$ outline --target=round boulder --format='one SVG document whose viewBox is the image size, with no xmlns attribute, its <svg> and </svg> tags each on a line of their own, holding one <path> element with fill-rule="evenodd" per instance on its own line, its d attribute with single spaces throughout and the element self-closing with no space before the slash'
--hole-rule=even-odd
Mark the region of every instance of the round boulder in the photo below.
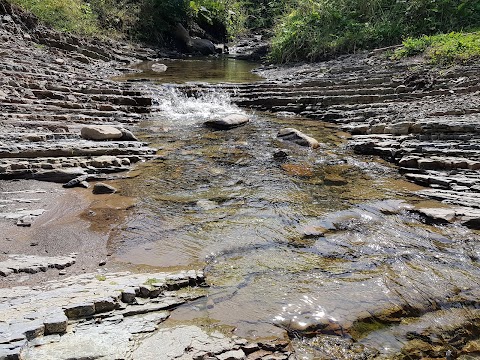
<svg viewBox="0 0 480 360">
<path fill-rule="evenodd" d="M 122 131 L 117 128 L 113 126 L 103 125 L 90 125 L 88 126 L 84 126 L 81 130 L 81 135 L 83 139 L 99 141 L 103 140 L 117 140 L 121 139 L 123 135 Z"/>
<path fill-rule="evenodd" d="M 210 128 L 222 130 L 226 130 L 244 125 L 249 122 L 249 118 L 245 115 L 239 114 L 232 114 L 220 119 L 216 119 L 205 121 L 204 125 Z"/>
</svg>

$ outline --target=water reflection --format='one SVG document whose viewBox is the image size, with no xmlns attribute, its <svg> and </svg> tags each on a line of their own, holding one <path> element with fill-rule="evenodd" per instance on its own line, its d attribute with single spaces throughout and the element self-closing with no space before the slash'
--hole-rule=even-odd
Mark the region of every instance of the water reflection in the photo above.
<svg viewBox="0 0 480 360">
<path fill-rule="evenodd" d="M 251 72 L 258 64 L 242 60 L 234 59 L 226 57 L 213 57 L 208 59 L 202 58 L 203 59 L 172 60 L 146 61 L 134 67 L 142 73 L 127 74 L 116 79 L 125 81 L 125 80 L 142 78 L 151 80 L 160 83 L 172 83 L 200 82 L 217 83 L 221 82 L 236 83 L 254 82 L 262 79 L 261 77 Z M 152 70 L 152 66 L 157 66 L 163 63 L 166 67 L 166 71 L 160 72 Z"/>
</svg>

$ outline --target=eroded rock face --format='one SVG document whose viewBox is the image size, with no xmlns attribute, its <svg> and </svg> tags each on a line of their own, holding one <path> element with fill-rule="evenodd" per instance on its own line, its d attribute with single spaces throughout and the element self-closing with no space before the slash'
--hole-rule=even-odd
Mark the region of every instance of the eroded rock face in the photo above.
<svg viewBox="0 0 480 360">
<path fill-rule="evenodd" d="M 47 181 L 66 182 L 72 179 L 66 172 L 71 168 L 89 168 L 90 158 L 104 155 L 117 156 L 136 156 L 140 160 L 153 154 L 154 150 L 139 142 L 130 130 L 151 108 L 152 98 L 136 84 L 119 83 L 108 79 L 126 70 L 124 64 L 136 61 L 135 56 L 145 59 L 156 52 L 126 44 L 93 42 L 68 34 L 59 33 L 41 26 L 29 15 L 7 2 L 2 0 L 0 8 L 1 25 L 0 32 L 0 52 L 2 59 L 0 66 L 0 179 L 38 179 Z M 105 173 L 116 168 L 122 172 L 130 166 L 122 161 L 122 166 L 112 166 L 108 169 L 97 170 L 97 174 L 101 172 Z"/>
</svg>

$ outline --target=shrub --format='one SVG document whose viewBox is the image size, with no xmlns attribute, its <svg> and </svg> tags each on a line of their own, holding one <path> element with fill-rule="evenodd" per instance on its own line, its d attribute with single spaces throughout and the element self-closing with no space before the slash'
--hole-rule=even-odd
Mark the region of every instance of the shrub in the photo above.
<svg viewBox="0 0 480 360">
<path fill-rule="evenodd" d="M 397 59 L 404 57 L 422 54 L 433 64 L 446 65 L 457 63 L 468 63 L 480 59 L 480 31 L 469 33 L 459 33 L 453 32 L 448 34 L 444 34 L 429 36 L 425 36 L 418 38 L 408 38 L 403 43 L 403 47 L 397 50 L 393 57 Z"/>
<path fill-rule="evenodd" d="M 275 35 L 273 40 L 271 57 L 274 62 L 286 62 L 306 60 L 311 61 L 324 59 L 340 53 L 355 52 L 358 48 L 365 49 L 400 43 L 405 37 L 412 36 L 427 35 L 455 30 L 469 29 L 480 24 L 480 0 L 412 0 L 408 1 L 386 0 L 297 0 L 298 4 L 290 13 L 285 16 L 275 30 Z"/>
</svg>

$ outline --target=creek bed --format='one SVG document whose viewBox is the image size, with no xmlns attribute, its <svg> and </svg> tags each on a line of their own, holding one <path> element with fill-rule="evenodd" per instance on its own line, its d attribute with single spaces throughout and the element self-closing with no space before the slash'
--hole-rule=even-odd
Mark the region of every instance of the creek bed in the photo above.
<svg viewBox="0 0 480 360">
<path fill-rule="evenodd" d="M 473 340 L 478 342 L 479 322 L 479 250 L 477 234 L 460 226 L 428 226 L 410 209 L 423 200 L 410 194 L 412 185 L 402 181 L 388 164 L 353 155 L 345 147 L 346 135 L 330 124 L 294 117 L 278 117 L 261 113 L 247 113 L 252 121 L 245 126 L 227 131 L 213 131 L 202 126 L 205 120 L 230 114 L 247 112 L 232 104 L 225 93 L 212 91 L 195 98 L 187 97 L 170 85 L 150 85 L 157 98 L 157 111 L 141 125 L 144 139 L 160 149 L 161 158 L 140 167 L 132 177 L 121 184 L 123 194 L 138 198 L 138 203 L 127 220 L 111 237 L 109 244 L 110 259 L 120 266 L 140 270 L 152 268 L 179 269 L 204 266 L 209 285 L 208 296 L 175 311 L 165 326 L 174 323 L 195 323 L 226 328 L 240 336 L 252 338 L 282 337 L 287 334 L 294 339 L 300 358 L 376 358 L 379 354 L 393 357 L 401 353 L 415 357 L 419 350 L 432 357 L 443 357 L 448 350 L 461 355 Z M 313 150 L 277 140 L 276 135 L 282 127 L 294 127 L 319 140 L 321 148 Z M 281 149 L 289 155 L 278 160 L 272 155 Z"/>
</svg>

